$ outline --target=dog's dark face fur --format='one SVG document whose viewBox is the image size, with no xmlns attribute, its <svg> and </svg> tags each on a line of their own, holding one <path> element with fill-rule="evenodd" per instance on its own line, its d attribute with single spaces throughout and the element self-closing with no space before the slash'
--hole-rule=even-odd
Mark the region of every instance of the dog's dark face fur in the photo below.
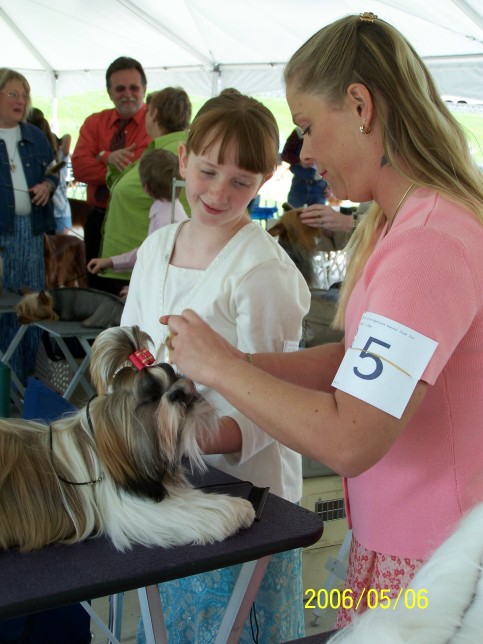
<svg viewBox="0 0 483 644">
<path fill-rule="evenodd" d="M 100 533 L 107 533 L 120 550 L 134 542 L 163 545 L 220 540 L 253 521 L 253 508 L 244 500 L 218 495 L 214 498 L 190 488 L 180 461 L 186 456 L 193 467 L 205 468 L 197 441 L 200 433 L 212 431 L 218 426 L 214 408 L 198 394 L 193 382 L 176 374 L 169 364 L 160 364 L 137 370 L 129 359 L 130 354 L 150 346 L 150 337 L 137 327 L 113 327 L 100 333 L 93 346 L 91 361 L 91 377 L 98 394 L 86 407 L 74 415 L 54 422 L 50 428 L 40 423 L 13 419 L 0 419 L 0 549 L 32 550 L 56 542 L 75 542 Z M 184 496 L 191 499 L 180 506 L 177 499 Z"/>
</svg>

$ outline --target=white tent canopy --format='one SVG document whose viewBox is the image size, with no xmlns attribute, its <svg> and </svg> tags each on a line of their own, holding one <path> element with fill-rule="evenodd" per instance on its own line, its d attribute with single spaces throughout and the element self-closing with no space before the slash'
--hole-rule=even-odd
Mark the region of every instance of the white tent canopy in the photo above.
<svg viewBox="0 0 483 644">
<path fill-rule="evenodd" d="M 483 99 L 483 0 L 261 0 L 48 0 L 0 0 L 0 66 L 16 68 L 27 76 L 35 95 L 56 97 L 105 88 L 105 69 L 118 56 L 125 55 L 138 59 L 146 70 L 149 89 L 169 85 L 181 85 L 191 94 L 210 96 L 225 87 L 234 86 L 246 93 L 257 95 L 283 95 L 283 86 L 281 78 L 284 64 L 293 52 L 320 27 L 346 14 L 371 11 L 398 28 L 409 40 L 431 69 L 441 93 Z"/>
</svg>

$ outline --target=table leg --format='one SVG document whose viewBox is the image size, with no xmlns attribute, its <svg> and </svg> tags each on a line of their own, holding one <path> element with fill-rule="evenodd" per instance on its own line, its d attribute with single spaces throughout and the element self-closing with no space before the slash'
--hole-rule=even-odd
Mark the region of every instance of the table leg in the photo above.
<svg viewBox="0 0 483 644">
<path fill-rule="evenodd" d="M 11 396 L 15 404 L 21 413 L 23 406 L 22 400 L 25 392 L 25 388 L 12 368 L 11 370 L 11 384 L 13 384 L 15 388 L 11 387 Z M 10 367 L 9 362 L 12 356 L 29 327 L 29 325 L 21 325 L 17 331 L 8 348 L 1 358 L 2 362 Z"/>
<path fill-rule="evenodd" d="M 113 632 L 118 640 L 121 640 L 122 615 L 123 605 L 123 599 L 124 593 L 117 593 L 109 596 L 109 620 L 108 622 L 109 630 Z"/>
<path fill-rule="evenodd" d="M 91 606 L 88 601 L 82 601 L 81 604 L 85 611 L 89 614 L 91 618 L 107 638 L 108 642 L 111 644 L 120 644 L 120 642 L 115 635 L 104 623 Z"/>
<path fill-rule="evenodd" d="M 236 644 L 239 640 L 244 626 L 247 620 L 253 603 L 271 557 L 266 556 L 255 561 L 247 562 L 243 564 L 222 621 L 214 644 Z"/>
<path fill-rule="evenodd" d="M 164 620 L 159 590 L 157 585 L 154 585 L 138 589 L 138 593 L 146 640 L 146 644 L 168 644 L 168 637 Z"/>
</svg>

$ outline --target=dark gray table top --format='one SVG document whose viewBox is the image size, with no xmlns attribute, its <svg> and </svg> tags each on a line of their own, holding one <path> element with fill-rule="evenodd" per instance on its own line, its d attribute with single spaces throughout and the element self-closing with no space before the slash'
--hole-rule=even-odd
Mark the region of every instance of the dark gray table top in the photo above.
<svg viewBox="0 0 483 644">
<path fill-rule="evenodd" d="M 98 538 L 72 545 L 56 545 L 34 552 L 21 554 L 11 551 L 0 553 L 0 617 L 12 617 L 130 590 L 165 581 L 257 559 L 267 555 L 313 544 L 319 539 L 323 531 L 322 521 L 313 513 L 269 493 L 260 521 L 223 542 L 202 546 L 181 546 L 168 549 L 137 546 L 125 553 L 118 552 L 107 539 Z M 246 497 L 251 487 L 249 483 L 242 484 L 232 477 L 211 468 L 207 473 L 194 479 L 196 487 L 223 485 L 223 492 Z"/>
</svg>

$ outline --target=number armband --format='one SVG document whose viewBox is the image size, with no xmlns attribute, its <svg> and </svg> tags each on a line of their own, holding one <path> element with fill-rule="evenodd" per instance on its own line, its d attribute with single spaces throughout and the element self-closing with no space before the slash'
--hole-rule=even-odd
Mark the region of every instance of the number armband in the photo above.
<svg viewBox="0 0 483 644">
<path fill-rule="evenodd" d="M 378 314 L 367 312 L 362 316 L 354 341 L 344 357 L 332 384 L 336 388 L 362 400 L 384 411 L 397 418 L 401 417 L 412 395 L 438 344 L 437 342 L 399 323 Z"/>
</svg>

